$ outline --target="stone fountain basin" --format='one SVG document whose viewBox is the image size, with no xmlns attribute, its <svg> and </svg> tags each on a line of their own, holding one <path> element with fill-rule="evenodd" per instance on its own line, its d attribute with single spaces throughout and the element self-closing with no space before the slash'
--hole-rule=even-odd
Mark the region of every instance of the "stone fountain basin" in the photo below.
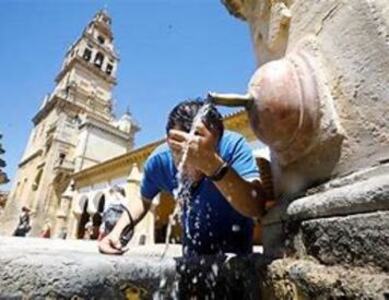
<svg viewBox="0 0 389 300">
<path fill-rule="evenodd" d="M 140 246 L 132 247 L 125 255 L 119 256 L 105 255 L 98 253 L 96 241 L 68 240 L 32 238 L 0 237 L 0 299 L 131 299 L 146 299 L 155 297 L 156 293 L 163 299 L 170 298 L 176 273 L 176 265 L 181 253 L 181 245 L 170 245 L 164 259 L 160 259 L 166 246 L 161 244 L 146 246 Z"/>
</svg>

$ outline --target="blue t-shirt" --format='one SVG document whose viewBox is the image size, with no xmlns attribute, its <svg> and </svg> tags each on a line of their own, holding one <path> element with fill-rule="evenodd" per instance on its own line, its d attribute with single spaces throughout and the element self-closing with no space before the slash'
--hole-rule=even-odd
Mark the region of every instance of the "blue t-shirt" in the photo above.
<svg viewBox="0 0 389 300">
<path fill-rule="evenodd" d="M 252 251 L 253 220 L 240 214 L 231 206 L 212 181 L 205 177 L 191 193 L 191 199 L 187 207 L 182 214 L 184 255 L 209 254 L 232 252 L 239 254 L 246 254 Z M 146 162 L 144 168 L 144 174 L 141 186 L 141 193 L 143 197 L 152 200 L 159 192 L 164 191 L 172 194 L 178 185 L 176 177 L 177 171 L 171 152 L 166 143 L 154 150 Z M 259 178 L 259 172 L 252 151 L 242 135 L 234 132 L 225 131 L 218 145 L 218 153 L 243 179 L 250 179 Z"/>
</svg>

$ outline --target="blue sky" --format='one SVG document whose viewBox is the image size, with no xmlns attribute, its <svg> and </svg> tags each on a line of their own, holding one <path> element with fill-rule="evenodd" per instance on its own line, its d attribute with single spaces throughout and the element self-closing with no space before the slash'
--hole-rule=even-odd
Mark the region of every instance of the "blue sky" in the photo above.
<svg viewBox="0 0 389 300">
<path fill-rule="evenodd" d="M 114 42 L 121 59 L 118 70 L 118 84 L 113 91 L 116 102 L 115 112 L 119 116 L 129 107 L 134 117 L 142 128 L 136 137 L 136 146 L 140 146 L 163 137 L 167 114 L 176 103 L 186 98 L 204 96 L 208 91 L 237 92 L 244 92 L 250 77 L 256 67 L 247 24 L 229 15 L 220 0 L 154 0 L 104 1 L 78 0 L 64 1 L 0 0 L 0 55 L 2 69 L 0 73 L 0 130 L 3 134 L 3 146 L 7 152 L 4 157 L 8 165 L 5 170 L 12 179 L 27 141 L 32 125 L 31 119 L 37 111 L 45 94 L 51 91 L 54 85 L 54 79 L 59 71 L 66 49 L 81 33 L 83 29 L 97 11 L 106 6 L 113 20 Z"/>
</svg>

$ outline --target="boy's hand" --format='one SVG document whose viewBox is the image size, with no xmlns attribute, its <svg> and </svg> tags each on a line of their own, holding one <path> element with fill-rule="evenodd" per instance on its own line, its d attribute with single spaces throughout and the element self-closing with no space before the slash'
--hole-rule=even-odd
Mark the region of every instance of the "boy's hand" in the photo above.
<svg viewBox="0 0 389 300">
<path fill-rule="evenodd" d="M 98 246 L 99 252 L 103 254 L 120 255 L 127 251 L 129 249 L 127 248 L 122 246 L 120 242 L 120 235 L 118 235 L 113 231 L 105 237 L 100 241 L 99 240 Z"/>
<path fill-rule="evenodd" d="M 208 176 L 213 174 L 223 162 L 217 153 L 216 148 L 218 139 L 217 134 L 212 132 L 201 122 L 196 129 L 196 135 L 190 138 L 189 134 L 183 131 L 173 129 L 169 131 L 168 142 L 172 149 L 175 151 L 183 152 L 188 142 L 189 144 L 187 158 L 185 163 L 200 170 L 203 173 Z"/>
</svg>

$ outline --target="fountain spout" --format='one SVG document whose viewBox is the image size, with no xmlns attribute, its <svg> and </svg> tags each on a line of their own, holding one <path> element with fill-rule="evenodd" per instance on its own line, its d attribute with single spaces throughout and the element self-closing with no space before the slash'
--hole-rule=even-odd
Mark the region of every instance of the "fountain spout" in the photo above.
<svg viewBox="0 0 389 300">
<path fill-rule="evenodd" d="M 250 109 L 253 104 L 254 100 L 254 96 L 253 98 L 249 93 L 243 95 L 241 94 L 235 94 L 219 93 L 209 92 L 208 95 L 207 100 L 216 105 L 218 105 L 230 107 L 244 107 L 248 110 Z"/>
</svg>

